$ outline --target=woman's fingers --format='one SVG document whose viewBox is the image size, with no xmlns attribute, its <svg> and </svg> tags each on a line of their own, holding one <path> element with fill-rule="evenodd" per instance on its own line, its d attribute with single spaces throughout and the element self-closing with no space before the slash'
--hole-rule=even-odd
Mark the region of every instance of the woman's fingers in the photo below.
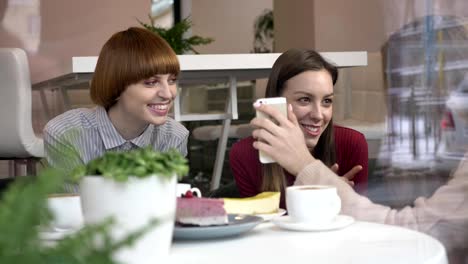
<svg viewBox="0 0 468 264">
<path fill-rule="evenodd" d="M 254 105 L 255 109 L 258 111 L 260 111 L 267 115 L 271 117 L 278 122 L 279 125 L 284 125 L 288 123 L 289 122 L 288 118 L 277 109 L 274 107 L 270 105 L 262 104 L 258 105 Z M 289 113 L 289 108 L 288 110 L 288 115 Z"/>
<path fill-rule="evenodd" d="M 290 134 L 290 131 L 286 128 L 279 126 L 272 121 L 268 119 L 264 118 L 254 118 L 250 123 L 252 126 L 257 128 L 255 133 L 252 133 L 252 134 L 254 138 L 258 138 L 267 133 L 276 137 L 276 139 L 287 140 Z"/>
<path fill-rule="evenodd" d="M 349 171 L 344 175 L 342 176 L 345 178 L 349 180 L 352 180 L 358 172 L 359 172 L 364 168 L 361 165 L 357 165 L 355 166 Z"/>
<path fill-rule="evenodd" d="M 256 117 L 251 120 L 250 124 L 255 127 L 265 129 L 271 131 L 275 130 L 276 127 L 278 127 L 272 120 L 265 118 Z"/>
<path fill-rule="evenodd" d="M 254 129 L 252 133 L 253 138 L 254 138 L 257 140 L 265 142 L 270 145 L 276 140 L 277 140 L 268 130 L 264 129 Z"/>
<path fill-rule="evenodd" d="M 289 121 L 293 123 L 295 125 L 299 125 L 297 118 L 294 112 L 293 111 L 292 105 L 290 104 L 288 104 L 288 117 Z"/>
<path fill-rule="evenodd" d="M 336 174 L 338 174 L 339 166 L 336 162 L 335 164 L 334 164 L 329 168 Z"/>
<path fill-rule="evenodd" d="M 352 181 L 356 174 L 362 170 L 362 166 L 360 165 L 356 165 L 349 171 L 341 177 L 339 178 L 348 184 L 352 187 L 354 187 L 354 181 Z M 336 163 L 329 168 L 335 173 L 338 174 L 339 167 L 340 166 Z"/>
</svg>

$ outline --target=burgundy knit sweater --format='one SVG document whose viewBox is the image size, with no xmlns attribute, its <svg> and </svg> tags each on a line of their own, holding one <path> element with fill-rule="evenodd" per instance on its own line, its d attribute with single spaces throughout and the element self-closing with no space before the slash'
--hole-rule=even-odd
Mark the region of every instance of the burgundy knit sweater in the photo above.
<svg viewBox="0 0 468 264">
<path fill-rule="evenodd" d="M 336 154 L 336 161 L 339 165 L 339 170 L 338 175 L 343 175 L 356 165 L 360 165 L 364 168 L 354 177 L 355 190 L 361 194 L 365 194 L 367 190 L 368 170 L 368 148 L 366 140 L 363 134 L 359 132 L 349 128 L 334 125 L 334 130 Z M 248 197 L 253 196 L 261 192 L 260 190 L 262 179 L 262 168 L 258 156 L 258 150 L 254 149 L 252 145 L 255 140 L 251 137 L 247 137 L 239 141 L 232 146 L 230 153 L 230 166 L 236 182 L 241 197 Z M 295 177 L 285 171 L 288 187 L 294 183 Z M 280 207 L 285 209 L 284 191 L 282 189 Z"/>
</svg>

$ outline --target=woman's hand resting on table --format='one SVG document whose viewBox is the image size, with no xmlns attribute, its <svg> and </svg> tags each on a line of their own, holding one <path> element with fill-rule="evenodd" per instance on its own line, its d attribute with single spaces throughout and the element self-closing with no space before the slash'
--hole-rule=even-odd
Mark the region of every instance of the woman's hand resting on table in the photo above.
<svg viewBox="0 0 468 264">
<path fill-rule="evenodd" d="M 362 170 L 362 166 L 361 165 L 357 165 L 347 172 L 347 173 L 340 177 L 339 178 L 350 185 L 352 187 L 354 187 L 354 181 L 352 180 L 355 176 L 356 174 Z M 329 168 L 338 175 L 339 165 L 336 163 Z"/>
<path fill-rule="evenodd" d="M 278 164 L 292 174 L 296 175 L 306 166 L 315 160 L 306 145 L 303 133 L 290 104 L 288 106 L 288 117 L 283 116 L 277 109 L 264 104 L 262 105 L 253 105 L 256 109 L 274 118 L 278 123 L 278 125 L 266 118 L 254 118 L 250 124 L 257 128 L 251 133 L 256 140 L 252 146 L 257 149 L 272 157 Z"/>
</svg>

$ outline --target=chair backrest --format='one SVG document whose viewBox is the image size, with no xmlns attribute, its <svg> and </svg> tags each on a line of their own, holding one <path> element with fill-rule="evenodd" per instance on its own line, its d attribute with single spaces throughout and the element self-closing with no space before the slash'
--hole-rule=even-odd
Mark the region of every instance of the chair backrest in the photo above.
<svg viewBox="0 0 468 264">
<path fill-rule="evenodd" d="M 30 74 L 28 62 L 26 54 L 22 49 L 16 48 L 0 48 L 0 157 L 5 158 L 43 157 L 43 144 L 42 139 L 37 138 L 33 131 L 31 115 L 32 107 Z"/>
</svg>

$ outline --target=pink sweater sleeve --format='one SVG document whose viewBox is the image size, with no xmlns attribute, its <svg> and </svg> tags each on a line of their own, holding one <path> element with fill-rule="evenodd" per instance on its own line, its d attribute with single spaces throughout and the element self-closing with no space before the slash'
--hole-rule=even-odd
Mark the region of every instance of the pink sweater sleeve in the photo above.
<svg viewBox="0 0 468 264">
<path fill-rule="evenodd" d="M 374 203 L 367 198 L 358 194 L 347 184 L 342 181 L 321 162 L 317 160 L 306 167 L 299 173 L 294 184 L 295 185 L 320 184 L 336 186 L 340 197 L 342 201 L 342 214 L 350 215 L 361 221 L 368 221 L 401 226 L 427 233 L 439 239 L 448 248 L 466 247 L 468 244 L 468 161 L 460 165 L 455 174 L 453 179 L 443 186 L 438 189 L 431 198 L 426 198 L 420 197 L 416 199 L 413 206 L 407 206 L 399 210 L 396 210 L 389 207 Z"/>
</svg>

